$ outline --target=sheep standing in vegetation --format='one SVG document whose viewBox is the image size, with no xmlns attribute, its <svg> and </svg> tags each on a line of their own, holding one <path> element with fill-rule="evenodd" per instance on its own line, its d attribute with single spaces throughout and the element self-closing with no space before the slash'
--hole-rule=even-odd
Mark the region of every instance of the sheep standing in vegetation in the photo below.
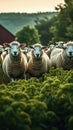
<svg viewBox="0 0 73 130">
<path fill-rule="evenodd" d="M 50 67 L 50 60 L 46 53 L 44 52 L 43 48 L 44 48 L 41 44 L 37 43 L 32 46 L 33 50 L 30 52 L 28 53 L 31 53 L 26 55 L 29 55 L 28 68 L 28 74 L 30 74 L 30 76 L 36 77 L 40 78 L 42 75 L 43 74 L 49 71 Z"/>
<path fill-rule="evenodd" d="M 64 48 L 57 51 L 53 50 L 51 54 L 51 65 L 57 68 L 62 68 L 67 70 L 73 69 L 73 42 L 71 41 L 70 42 L 67 42 L 67 44 L 64 47 Z M 55 51 L 55 53 L 53 53 L 53 51 Z M 53 53 L 53 54 L 52 53 Z"/>
<path fill-rule="evenodd" d="M 24 76 L 27 70 L 27 65 L 28 67 L 27 63 L 27 59 L 25 55 L 21 52 L 21 47 L 20 49 L 21 45 L 19 42 L 15 41 L 14 41 L 10 43 L 9 46 L 9 52 L 5 57 L 3 61 L 2 66 L 4 73 L 9 77 L 10 77 L 11 80 L 16 80 L 20 78 L 24 78 Z"/>
</svg>

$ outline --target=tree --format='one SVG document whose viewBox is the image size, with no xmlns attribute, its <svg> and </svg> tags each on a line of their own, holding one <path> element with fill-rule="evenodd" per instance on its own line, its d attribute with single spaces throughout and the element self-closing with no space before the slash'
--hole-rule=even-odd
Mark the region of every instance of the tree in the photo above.
<svg viewBox="0 0 73 130">
<path fill-rule="evenodd" d="M 54 17 L 50 19 L 49 19 L 46 17 L 42 19 L 39 19 L 35 21 L 36 23 L 35 27 L 36 27 L 38 31 L 40 36 L 40 40 L 43 45 L 48 45 L 51 40 L 53 36 L 53 33 L 51 33 L 50 29 L 53 25 L 56 19 L 55 17 Z"/>
<path fill-rule="evenodd" d="M 35 27 L 31 28 L 29 25 L 25 25 L 27 26 L 24 26 L 21 30 L 16 33 L 17 40 L 22 43 L 27 43 L 25 44 L 30 45 L 31 43 L 31 45 L 37 42 L 40 42 L 39 37 L 38 31 Z"/>
<path fill-rule="evenodd" d="M 55 29 L 54 38 L 57 42 L 57 40 L 61 40 L 66 41 L 73 40 L 73 29 L 72 31 L 73 25 L 73 0 L 64 0 L 65 2 L 65 3 L 63 6 L 62 4 L 58 5 L 55 9 L 57 10 L 57 7 L 59 11 L 58 14 L 57 19 L 54 27 Z"/>
</svg>

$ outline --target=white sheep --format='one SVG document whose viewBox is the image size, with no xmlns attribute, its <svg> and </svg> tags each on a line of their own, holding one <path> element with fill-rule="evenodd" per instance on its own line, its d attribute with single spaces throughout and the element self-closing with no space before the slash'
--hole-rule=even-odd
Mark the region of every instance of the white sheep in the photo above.
<svg viewBox="0 0 73 130">
<path fill-rule="evenodd" d="M 33 50 L 29 52 L 30 54 L 29 55 L 28 68 L 28 74 L 33 77 L 38 77 L 39 79 L 42 75 L 43 74 L 48 72 L 50 68 L 50 60 L 46 53 L 44 52 L 43 48 L 44 48 L 41 44 L 37 43 L 32 46 Z"/>
<path fill-rule="evenodd" d="M 4 49 L 1 55 L 2 57 L 2 61 L 3 61 L 5 57 L 8 53 L 9 49 L 9 47 L 8 47 L 4 48 Z"/>
<path fill-rule="evenodd" d="M 57 68 L 62 68 L 68 70 L 73 69 L 73 41 L 69 41 L 71 42 L 67 42 L 67 43 L 64 47 L 64 48 L 60 50 L 59 49 L 57 53 L 57 51 L 54 53 L 55 55 L 50 54 L 52 55 L 51 58 L 51 65 Z"/>
<path fill-rule="evenodd" d="M 4 49 L 2 45 L 0 45 L 0 66 L 2 64 L 2 60 L 3 60 L 2 54 Z"/>
<path fill-rule="evenodd" d="M 15 80 L 22 78 L 24 78 L 24 76 L 27 70 L 28 64 L 27 63 L 27 59 L 25 55 L 21 52 L 21 47 L 20 49 L 21 45 L 19 42 L 15 41 L 14 41 L 10 43 L 9 46 L 9 52 L 5 57 L 3 61 L 2 66 L 4 72 L 12 81 Z"/>
<path fill-rule="evenodd" d="M 3 48 L 2 57 L 2 61 L 8 53 L 9 49 L 9 43 L 3 43 Z"/>
<path fill-rule="evenodd" d="M 53 44 L 52 43 L 46 51 L 45 51 L 49 58 L 50 58 L 51 51 L 54 49 L 55 45 Z"/>
<path fill-rule="evenodd" d="M 64 41 L 59 41 L 55 43 L 57 44 L 56 47 L 58 48 L 62 48 L 64 43 Z"/>
<path fill-rule="evenodd" d="M 63 48 L 57 48 L 55 46 L 51 52 L 50 57 L 51 59 L 54 55 L 54 57 L 59 53 L 63 51 Z"/>
</svg>

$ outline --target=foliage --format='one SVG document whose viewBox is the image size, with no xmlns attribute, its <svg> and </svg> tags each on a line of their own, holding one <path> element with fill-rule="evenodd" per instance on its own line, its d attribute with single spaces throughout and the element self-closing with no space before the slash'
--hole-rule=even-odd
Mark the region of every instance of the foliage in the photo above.
<svg viewBox="0 0 73 130">
<path fill-rule="evenodd" d="M 1 67 L 0 69 L 0 129 L 3 130 L 21 130 L 19 129 L 26 130 L 72 130 L 73 128 L 73 70 L 67 71 L 67 70 L 51 68 L 49 72 L 43 75 L 43 81 L 41 82 L 36 78 L 32 78 L 28 80 L 19 80 L 16 82 L 10 82 L 10 80 L 3 74 L 2 69 Z M 69 40 L 73 40 L 73 29 L 72 31 L 73 25 L 73 1 L 71 0 L 65 0 L 65 4 L 64 6 L 60 5 L 55 9 L 59 9 L 56 11 L 60 11 L 57 16 L 52 19 L 46 19 L 48 18 L 40 19 L 37 18 L 36 25 L 36 27 L 38 30 L 42 44 L 46 45 L 50 42 L 58 40 L 62 40 L 66 41 Z M 32 44 L 36 41 L 39 40 L 38 35 L 36 37 L 37 32 L 36 29 L 30 28 L 30 26 L 24 26 L 24 27 L 18 34 L 21 32 L 25 32 L 22 36 L 26 38 L 27 35 L 27 39 L 21 39 L 23 38 L 21 37 L 19 38 L 20 42 L 25 42 L 28 44 Z M 32 37 L 33 32 L 35 32 L 35 35 L 33 35 L 33 40 L 31 39 Z"/>
<path fill-rule="evenodd" d="M 39 37 L 38 30 L 36 28 L 32 28 L 28 25 L 24 26 L 21 30 L 16 33 L 17 40 L 21 43 L 26 43 L 27 45 L 31 45 L 35 43 L 40 42 Z"/>
<path fill-rule="evenodd" d="M 0 67 L 0 84 L 5 83 L 6 85 L 9 81 L 10 83 L 10 79 L 4 74 L 1 64 Z"/>
<path fill-rule="evenodd" d="M 57 41 L 66 41 L 73 40 L 73 28 L 72 30 L 73 26 L 73 0 L 64 0 L 65 4 L 61 4 L 56 6 L 55 8 L 57 12 L 52 12 L 40 13 L 42 12 L 35 14 L 19 13 L 15 14 L 17 13 L 8 13 L 8 14 L 6 13 L 0 14 L 0 24 L 4 25 L 4 27 L 5 27 L 11 32 L 15 34 L 16 33 L 21 31 L 20 29 L 24 27 L 25 26 L 29 25 L 30 28 L 30 26 L 32 27 L 36 27 L 37 31 L 38 30 L 39 35 L 40 36 L 35 36 L 38 35 L 37 32 L 33 36 L 31 35 L 29 38 L 30 32 L 26 33 L 26 35 L 25 33 L 21 34 L 21 38 L 20 36 L 19 41 L 28 43 L 28 44 L 32 42 L 32 44 L 36 41 L 38 41 L 38 37 L 40 38 L 40 42 L 44 45 L 47 45 L 53 43 L 53 44 Z M 34 40 L 32 40 L 31 36 L 33 37 Z M 24 35 L 24 34 L 25 34 L 25 37 Z M 28 40 L 27 38 L 28 36 Z"/>
<path fill-rule="evenodd" d="M 50 18 L 54 16 L 56 13 L 57 12 L 42 12 L 44 13 L 40 12 L 38 13 L 0 13 L 0 24 L 1 24 L 12 33 L 14 34 L 19 30 L 22 28 L 23 28 L 23 26 L 27 25 L 34 26 L 35 24 L 35 22 L 34 22 L 36 18 L 41 18 L 46 17 Z"/>
<path fill-rule="evenodd" d="M 36 27 L 38 31 L 40 36 L 40 40 L 43 45 L 47 45 L 51 43 L 50 42 L 53 36 L 53 33 L 51 31 L 51 26 L 52 28 L 56 20 L 56 17 L 51 18 L 53 19 L 47 19 L 49 18 L 45 17 L 42 19 L 38 19 L 34 22 L 36 22 L 35 28 Z"/>
<path fill-rule="evenodd" d="M 36 20 L 36 24 L 35 26 L 38 30 L 40 37 L 41 42 L 43 45 L 47 45 L 53 43 L 53 44 L 57 41 L 66 41 L 64 42 L 71 40 L 73 40 L 73 0 L 64 0 L 65 4 L 60 4 L 56 6 L 58 7 L 55 7 L 55 8 L 57 12 L 55 16 L 50 19 L 46 18 L 48 17 L 41 18 L 43 19 L 38 19 Z"/>
<path fill-rule="evenodd" d="M 56 41 L 63 40 L 64 41 L 73 40 L 73 29 L 72 31 L 73 23 L 73 0 L 65 0 L 65 4 L 63 5 L 61 4 L 56 7 L 57 12 L 59 10 L 56 21 L 54 27 L 55 29 L 54 38 Z"/>
<path fill-rule="evenodd" d="M 68 130 L 72 130 L 73 128 L 73 115 L 69 118 L 68 125 Z"/>
<path fill-rule="evenodd" d="M 73 70 L 68 71 L 61 69 L 57 69 L 51 68 L 49 73 L 44 74 L 43 76 L 43 80 L 41 83 L 38 78 L 33 78 L 33 77 L 28 80 L 20 80 L 13 82 L 4 82 L 4 84 L 1 83 L 0 86 L 0 129 L 3 130 L 21 130 L 19 129 L 26 130 L 49 130 L 47 129 L 54 130 L 72 130 L 73 128 Z"/>
</svg>

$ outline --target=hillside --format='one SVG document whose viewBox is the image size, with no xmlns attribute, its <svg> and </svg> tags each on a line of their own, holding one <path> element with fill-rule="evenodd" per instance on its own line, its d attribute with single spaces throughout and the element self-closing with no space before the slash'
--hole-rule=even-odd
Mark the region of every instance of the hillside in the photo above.
<svg viewBox="0 0 73 130">
<path fill-rule="evenodd" d="M 45 13 L 35 13 L 31 14 L 23 13 L 0 13 L 0 24 L 2 25 L 12 33 L 14 34 L 19 30 L 25 25 L 27 24 L 31 26 L 34 26 L 35 25 L 35 21 L 36 19 L 45 17 L 50 18 L 54 16 L 55 15 L 57 14 L 54 12 L 47 12 Z"/>
</svg>

